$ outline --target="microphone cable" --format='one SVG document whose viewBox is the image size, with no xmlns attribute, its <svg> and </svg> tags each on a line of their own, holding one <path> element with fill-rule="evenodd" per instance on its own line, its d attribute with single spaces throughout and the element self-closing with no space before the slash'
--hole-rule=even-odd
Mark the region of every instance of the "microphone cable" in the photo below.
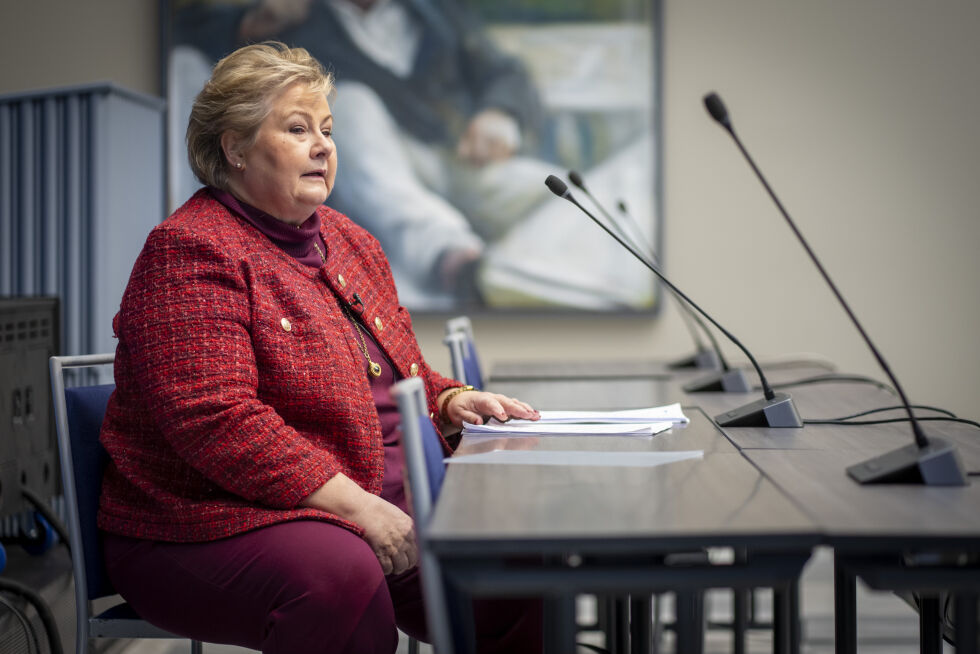
<svg viewBox="0 0 980 654">
<path fill-rule="evenodd" d="M 823 383 L 861 383 L 870 384 L 893 395 L 897 394 L 894 388 L 880 381 L 873 378 L 861 375 L 834 373 L 813 376 L 792 381 L 776 383 L 770 384 L 774 388 L 782 388 Z M 756 387 L 755 390 L 761 390 L 761 387 Z"/>
<path fill-rule="evenodd" d="M 804 425 L 830 425 L 853 426 L 863 426 L 907 422 L 911 421 L 907 415 L 898 418 L 870 420 L 852 420 L 855 418 L 881 412 L 897 410 L 906 411 L 904 404 L 896 406 L 876 408 L 839 418 L 829 419 L 803 419 Z M 912 404 L 909 408 L 939 412 L 948 415 L 940 416 L 914 416 L 917 421 L 947 421 L 971 425 L 980 429 L 980 422 L 956 417 L 952 412 L 942 408 Z M 968 476 L 980 476 L 980 470 L 968 470 L 964 473 Z"/>
<path fill-rule="evenodd" d="M 806 358 L 792 358 L 797 355 L 792 355 L 788 358 L 778 358 L 764 359 L 760 360 L 760 365 L 765 368 L 770 370 L 783 369 L 794 369 L 802 367 L 814 367 L 823 369 L 829 372 L 836 372 L 838 368 L 836 364 L 816 354 L 806 353 L 798 356 Z M 737 363 L 734 365 L 741 365 Z"/>
<path fill-rule="evenodd" d="M 908 422 L 912 420 L 909 416 L 904 416 L 898 418 L 867 420 L 827 419 L 803 419 L 804 425 L 837 425 L 858 426 Z M 980 429 L 980 422 L 962 418 L 946 416 L 914 416 L 914 420 L 919 421 L 946 421 L 967 424 Z"/>
<path fill-rule="evenodd" d="M 835 419 L 836 420 L 847 420 L 877 413 L 904 409 L 904 405 L 893 405 L 895 406 L 881 407 L 867 410 Z M 952 412 L 942 408 L 925 405 L 912 404 L 912 409 L 918 409 L 932 411 L 944 414 L 950 417 L 956 418 L 957 416 Z"/>
</svg>

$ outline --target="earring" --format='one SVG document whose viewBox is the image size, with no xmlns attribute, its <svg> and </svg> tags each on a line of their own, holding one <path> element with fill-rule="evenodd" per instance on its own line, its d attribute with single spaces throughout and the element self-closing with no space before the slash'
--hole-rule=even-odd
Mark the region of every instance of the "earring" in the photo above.
<svg viewBox="0 0 980 654">
<path fill-rule="evenodd" d="M 236 169 L 242 169 L 244 165 L 242 162 L 237 162 L 234 164 Z"/>
</svg>

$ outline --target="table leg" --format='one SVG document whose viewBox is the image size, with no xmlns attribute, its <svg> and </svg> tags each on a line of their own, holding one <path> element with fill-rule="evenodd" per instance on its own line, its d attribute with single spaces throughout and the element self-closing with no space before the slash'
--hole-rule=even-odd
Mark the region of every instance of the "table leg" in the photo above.
<svg viewBox="0 0 980 654">
<path fill-rule="evenodd" d="M 626 599 L 618 596 L 607 595 L 602 597 L 601 606 L 603 616 L 602 620 L 606 639 L 605 646 L 607 650 L 613 654 L 627 654 L 629 645 L 629 607 Z"/>
<path fill-rule="evenodd" d="M 834 618 L 835 622 L 835 654 L 856 654 L 857 650 L 856 590 L 856 578 L 845 569 L 835 552 L 834 568 L 835 602 Z"/>
<path fill-rule="evenodd" d="M 955 616 L 954 614 L 956 647 L 957 654 L 977 654 L 980 647 L 978 643 L 978 627 L 977 623 L 978 613 L 978 593 L 963 592 L 956 594 L 954 599 L 955 605 Z"/>
<path fill-rule="evenodd" d="M 791 592 L 788 587 L 774 587 L 773 592 L 773 618 L 772 622 L 773 654 L 790 654 L 791 648 L 791 622 L 790 599 Z"/>
<path fill-rule="evenodd" d="M 751 589 L 734 588 L 733 593 L 733 654 L 745 654 L 747 625 L 748 621 L 748 612 Z M 743 548 L 735 548 L 735 564 L 746 564 L 748 559 L 747 549 Z"/>
<path fill-rule="evenodd" d="M 630 602 L 630 654 L 649 654 L 652 640 L 652 604 L 650 596 L 631 597 Z"/>
<path fill-rule="evenodd" d="M 788 601 L 789 621 L 789 637 L 790 653 L 797 654 L 801 651 L 802 631 L 800 596 L 800 586 L 798 578 L 790 583 Z"/>
<path fill-rule="evenodd" d="M 942 640 L 940 606 L 938 596 L 928 596 L 922 595 L 920 599 L 919 609 L 920 629 L 920 654 L 942 654 Z"/>
<path fill-rule="evenodd" d="M 575 651 L 575 602 L 574 597 L 552 597 L 544 599 L 544 619 L 545 629 L 544 654 L 564 654 Z"/>
<path fill-rule="evenodd" d="M 676 602 L 676 651 L 688 654 L 702 654 L 704 647 L 704 592 L 699 590 L 680 591 L 675 594 Z"/>
<path fill-rule="evenodd" d="M 455 654 L 476 654 L 476 630 L 473 615 L 472 599 L 469 595 L 450 583 L 444 583 L 446 606 L 449 622 L 451 645 Z"/>
</svg>

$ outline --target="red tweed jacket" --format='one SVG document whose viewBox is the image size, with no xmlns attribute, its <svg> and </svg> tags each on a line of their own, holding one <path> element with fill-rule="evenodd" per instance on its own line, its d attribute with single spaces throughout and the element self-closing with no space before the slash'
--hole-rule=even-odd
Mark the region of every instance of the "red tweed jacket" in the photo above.
<svg viewBox="0 0 980 654">
<path fill-rule="evenodd" d="M 422 375 L 431 407 L 440 391 L 460 383 L 435 374 L 424 362 L 407 311 L 399 305 L 387 260 L 376 240 L 340 213 L 321 206 L 321 233 L 327 245 L 327 263 L 318 270 L 302 265 L 202 190 L 152 232 L 137 260 L 113 326 L 118 340 L 115 363 L 116 389 L 110 400 L 100 438 L 111 459 L 104 477 L 99 519 L 101 529 L 126 536 L 169 541 L 209 541 L 277 522 L 305 518 L 324 519 L 360 531 L 338 517 L 296 504 L 340 471 L 372 493 L 380 493 L 383 470 L 383 448 L 379 419 L 363 367 L 363 357 L 340 305 L 354 303 L 365 324 L 403 377 Z"/>
</svg>

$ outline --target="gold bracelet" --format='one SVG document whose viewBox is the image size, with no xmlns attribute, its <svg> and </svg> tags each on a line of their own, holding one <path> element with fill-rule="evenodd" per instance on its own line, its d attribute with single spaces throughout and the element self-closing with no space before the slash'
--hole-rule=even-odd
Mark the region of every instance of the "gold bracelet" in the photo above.
<svg viewBox="0 0 980 654">
<path fill-rule="evenodd" d="M 474 386 L 470 385 L 465 385 L 452 389 L 443 400 L 441 405 L 439 414 L 441 422 L 444 424 L 450 424 L 450 420 L 447 412 L 449 403 L 455 396 L 464 392 L 476 390 Z"/>
</svg>

